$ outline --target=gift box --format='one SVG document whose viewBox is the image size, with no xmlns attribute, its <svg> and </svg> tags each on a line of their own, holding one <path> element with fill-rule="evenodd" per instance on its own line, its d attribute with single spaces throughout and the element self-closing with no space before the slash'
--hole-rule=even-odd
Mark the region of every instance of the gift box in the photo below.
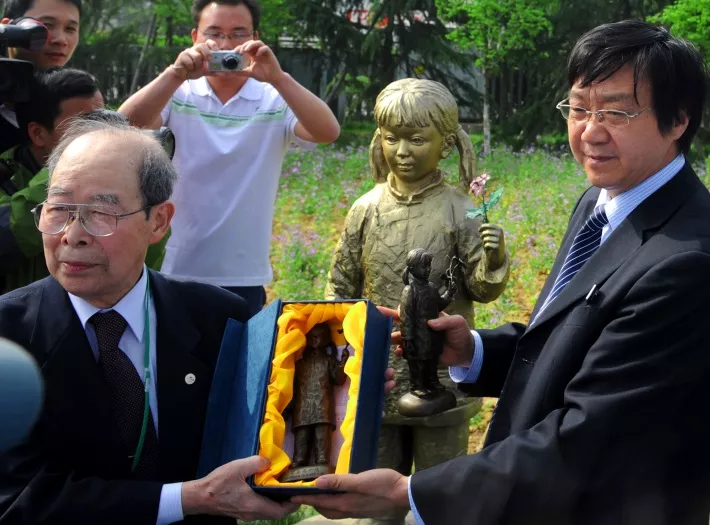
<svg viewBox="0 0 710 525">
<path fill-rule="evenodd" d="M 300 494 L 323 493 L 310 481 L 284 483 L 279 480 L 290 466 L 293 455 L 293 434 L 290 427 L 290 405 L 294 394 L 293 385 L 296 364 L 305 347 L 306 335 L 317 324 L 328 323 L 338 360 L 346 349 L 349 355 L 343 369 L 347 378 L 344 385 L 334 387 L 335 429 L 332 434 L 331 465 L 336 473 L 358 473 L 376 467 L 384 394 L 384 376 L 388 361 L 392 320 L 382 314 L 368 300 L 284 302 L 277 300 L 244 324 L 230 319 L 226 328 L 217 362 L 208 404 L 199 469 L 200 477 L 233 460 L 258 454 L 271 460 L 271 468 L 246 480 L 256 491 L 279 501 Z"/>
</svg>

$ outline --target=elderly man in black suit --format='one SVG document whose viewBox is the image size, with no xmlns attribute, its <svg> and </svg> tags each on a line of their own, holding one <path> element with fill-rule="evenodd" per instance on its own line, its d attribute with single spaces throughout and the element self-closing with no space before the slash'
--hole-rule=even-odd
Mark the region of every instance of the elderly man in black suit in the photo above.
<svg viewBox="0 0 710 525">
<path fill-rule="evenodd" d="M 204 478 L 195 480 L 208 396 L 224 327 L 229 318 L 245 321 L 249 314 L 241 297 L 209 285 L 175 281 L 147 269 L 143 263 L 148 246 L 159 241 L 168 229 L 175 208 L 169 200 L 177 174 L 158 141 L 119 121 L 95 120 L 76 121 L 49 159 L 50 181 L 47 200 L 33 211 L 41 233 L 50 277 L 0 297 L 0 336 L 11 339 L 29 350 L 42 368 L 46 394 L 43 413 L 31 436 L 20 446 L 0 457 L 0 524 L 162 524 L 178 522 L 211 523 L 216 520 L 280 518 L 296 508 L 293 504 L 278 504 L 255 494 L 243 480 L 266 467 L 267 461 L 257 456 L 227 463 Z"/>
<path fill-rule="evenodd" d="M 572 52 L 568 65 L 569 97 L 556 105 L 568 123 L 570 148 L 593 186 L 577 202 L 556 260 L 527 326 L 517 323 L 470 333 L 461 317 L 442 317 L 430 323 L 431 328 L 445 331 L 447 343 L 442 362 L 465 367 L 451 372 L 469 394 L 499 398 L 483 451 L 404 477 L 393 471 L 377 470 L 353 476 L 328 476 L 318 481 L 320 487 L 349 491 L 346 495 L 293 499 L 315 505 L 329 516 L 386 514 L 388 509 L 411 507 L 420 524 L 603 525 L 706 525 L 710 506 L 710 337 L 707 321 L 710 310 L 710 195 L 685 158 L 701 120 L 706 88 L 706 71 L 701 57 L 689 43 L 672 37 L 667 31 L 637 20 L 601 25 L 580 38 Z"/>
</svg>

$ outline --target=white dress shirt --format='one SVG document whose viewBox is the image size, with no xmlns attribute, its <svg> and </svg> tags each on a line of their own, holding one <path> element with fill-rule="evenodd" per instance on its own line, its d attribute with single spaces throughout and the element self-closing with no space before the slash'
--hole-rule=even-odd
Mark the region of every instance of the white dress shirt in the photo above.
<svg viewBox="0 0 710 525">
<path fill-rule="evenodd" d="M 144 339 L 145 317 L 145 297 L 148 280 L 147 268 L 145 266 L 138 282 L 116 305 L 108 309 L 99 309 L 79 297 L 69 293 L 69 298 L 85 331 L 94 356 L 98 360 L 99 356 L 98 343 L 93 324 L 88 321 L 95 313 L 114 310 L 126 320 L 127 326 L 118 344 L 120 350 L 126 354 L 136 369 L 141 381 L 145 381 L 144 364 L 145 343 Z M 156 349 L 156 330 L 157 324 L 154 303 L 151 296 L 149 303 L 149 331 L 150 337 L 149 358 L 151 377 L 151 382 L 149 386 L 150 408 L 158 438 L 158 414 L 157 385 L 158 379 Z M 183 519 L 181 496 L 182 483 L 164 484 L 161 493 L 157 525 L 166 525 Z"/>
</svg>

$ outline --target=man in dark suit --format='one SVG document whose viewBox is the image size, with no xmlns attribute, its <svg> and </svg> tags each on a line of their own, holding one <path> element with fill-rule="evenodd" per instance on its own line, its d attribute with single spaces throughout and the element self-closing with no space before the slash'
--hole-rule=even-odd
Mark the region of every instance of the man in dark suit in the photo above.
<svg viewBox="0 0 710 525">
<path fill-rule="evenodd" d="M 211 523 L 215 518 L 206 515 L 245 519 L 281 518 L 296 506 L 276 503 L 255 494 L 243 480 L 266 467 L 266 461 L 256 456 L 226 464 L 204 478 L 195 480 L 204 420 L 213 371 L 227 319 L 247 320 L 246 303 L 238 296 L 209 285 L 175 281 L 147 269 L 143 263 L 148 246 L 161 240 L 168 228 L 175 208 L 169 200 L 177 173 L 158 141 L 119 121 L 76 120 L 49 159 L 50 181 L 47 200 L 34 210 L 38 229 L 42 232 L 46 262 L 52 276 L 0 297 L 0 336 L 11 339 L 30 351 L 41 367 L 45 384 L 45 406 L 39 422 L 28 440 L 0 457 L 0 524 L 166 524 L 192 518 L 194 523 Z"/>
<path fill-rule="evenodd" d="M 710 309 L 710 195 L 684 158 L 700 123 L 706 88 L 705 68 L 698 53 L 689 43 L 671 37 L 666 31 L 637 20 L 599 26 L 582 37 L 573 50 L 568 64 L 569 97 L 556 106 L 567 120 L 571 149 L 593 186 L 578 200 L 555 263 L 527 326 L 515 323 L 471 334 L 460 317 L 441 317 L 429 326 L 446 332 L 447 344 L 442 362 L 467 368 L 450 372 L 471 395 L 499 397 L 483 451 L 404 477 L 392 471 L 376 470 L 358 475 L 323 477 L 318 486 L 349 491 L 348 495 L 298 499 L 333 517 L 382 514 L 393 508 L 412 508 L 419 523 L 434 524 L 606 525 L 707 524 L 710 503 L 710 381 L 710 350 L 707 320 Z"/>
</svg>

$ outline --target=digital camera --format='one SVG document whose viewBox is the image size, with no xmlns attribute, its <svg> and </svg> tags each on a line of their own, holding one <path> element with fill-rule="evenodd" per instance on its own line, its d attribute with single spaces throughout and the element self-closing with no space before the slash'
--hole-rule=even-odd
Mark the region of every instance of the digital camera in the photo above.
<svg viewBox="0 0 710 525">
<path fill-rule="evenodd" d="M 230 72 L 243 70 L 244 65 L 244 60 L 242 55 L 231 51 L 212 51 L 210 56 L 209 67 L 209 72 Z"/>
</svg>

